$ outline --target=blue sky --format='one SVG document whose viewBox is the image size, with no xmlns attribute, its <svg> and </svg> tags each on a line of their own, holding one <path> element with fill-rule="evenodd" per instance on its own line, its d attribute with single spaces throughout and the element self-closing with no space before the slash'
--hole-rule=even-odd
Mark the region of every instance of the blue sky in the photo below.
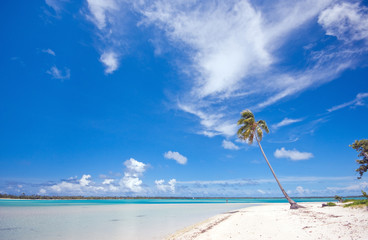
<svg viewBox="0 0 368 240">
<path fill-rule="evenodd" d="M 348 146 L 357 139 L 367 138 L 368 96 L 368 7 L 367 1 L 310 0 L 306 1 L 210 1 L 158 0 L 154 1 L 104 0 L 71 1 L 67 0 L 7 1 L 2 3 L 0 18 L 1 41 L 0 136 L 0 192 L 18 194 L 140 196 L 282 196 L 257 146 L 241 142 L 236 137 L 236 123 L 243 109 L 251 109 L 257 118 L 265 120 L 271 131 L 263 137 L 262 145 L 283 186 L 291 196 L 310 196 L 355 195 L 368 188 L 367 175 L 357 181 L 356 166 L 357 153 Z"/>
</svg>

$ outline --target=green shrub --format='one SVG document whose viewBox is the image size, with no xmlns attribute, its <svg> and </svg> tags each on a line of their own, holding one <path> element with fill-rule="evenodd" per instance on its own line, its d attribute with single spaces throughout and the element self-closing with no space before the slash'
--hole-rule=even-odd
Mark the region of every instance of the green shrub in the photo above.
<svg viewBox="0 0 368 240">
<path fill-rule="evenodd" d="M 351 202 L 352 203 L 345 204 L 344 207 L 350 207 L 354 206 L 361 207 L 368 206 L 368 199 L 354 200 L 356 199 L 351 199 L 347 202 Z"/>
<path fill-rule="evenodd" d="M 332 202 L 328 202 L 327 205 L 328 206 L 336 206 L 336 204 Z"/>
</svg>

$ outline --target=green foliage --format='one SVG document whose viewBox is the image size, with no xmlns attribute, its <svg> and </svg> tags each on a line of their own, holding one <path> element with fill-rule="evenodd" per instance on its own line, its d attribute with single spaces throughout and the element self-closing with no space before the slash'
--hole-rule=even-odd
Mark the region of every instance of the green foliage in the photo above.
<svg viewBox="0 0 368 240">
<path fill-rule="evenodd" d="M 343 201 L 346 202 L 350 202 L 352 203 L 345 204 L 344 207 L 362 207 L 367 206 L 368 208 L 368 199 L 359 199 L 361 200 L 353 199 L 347 199 Z"/>
<path fill-rule="evenodd" d="M 339 202 L 342 202 L 343 201 L 342 197 L 341 197 L 337 195 L 336 194 L 334 198 Z"/>
<path fill-rule="evenodd" d="M 368 200 L 368 195 L 365 191 L 361 190 L 363 197 L 367 198 Z"/>
<path fill-rule="evenodd" d="M 327 205 L 328 206 L 336 206 L 336 204 L 332 202 L 328 202 Z"/>
<path fill-rule="evenodd" d="M 249 110 L 244 110 L 241 114 L 241 118 L 238 120 L 237 125 L 241 125 L 237 132 L 237 134 L 240 139 L 248 141 L 249 144 L 252 144 L 255 138 L 261 141 L 263 137 L 263 131 L 264 131 L 269 134 L 269 130 L 267 125 L 265 121 L 264 120 L 260 120 L 256 122 L 255 119 L 254 114 Z"/>
<path fill-rule="evenodd" d="M 358 178 L 359 180 L 368 169 L 368 139 L 364 139 L 362 140 L 356 140 L 352 145 L 348 145 L 357 151 L 359 152 L 358 157 L 364 157 L 361 159 L 356 160 L 356 162 L 360 165 L 358 169 L 356 169 L 356 172 L 360 173 Z"/>
</svg>

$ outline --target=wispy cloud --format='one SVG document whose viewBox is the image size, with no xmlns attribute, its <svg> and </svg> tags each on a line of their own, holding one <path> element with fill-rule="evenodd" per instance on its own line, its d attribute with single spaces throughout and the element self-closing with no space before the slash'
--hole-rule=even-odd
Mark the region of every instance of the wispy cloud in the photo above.
<svg viewBox="0 0 368 240">
<path fill-rule="evenodd" d="M 368 97 L 368 93 L 359 93 L 354 100 L 338 105 L 334 106 L 327 110 L 329 112 L 333 112 L 337 110 L 339 110 L 346 107 L 353 106 L 363 106 L 365 105 L 364 98 L 366 98 Z"/>
<path fill-rule="evenodd" d="M 232 142 L 224 139 L 222 142 L 222 147 L 225 149 L 234 150 L 238 150 L 240 149 L 239 146 L 236 145 Z"/>
<path fill-rule="evenodd" d="M 294 119 L 284 118 L 282 121 L 276 124 L 274 124 L 273 123 L 272 128 L 276 130 L 281 127 L 289 125 L 295 123 L 300 122 L 304 119 L 300 118 L 298 119 Z"/>
<path fill-rule="evenodd" d="M 288 158 L 293 161 L 307 160 L 313 157 L 313 154 L 308 152 L 301 152 L 295 149 L 291 150 L 287 150 L 284 148 L 280 148 L 282 149 L 276 149 L 275 153 L 274 151 L 274 156 L 277 158 Z"/>
<path fill-rule="evenodd" d="M 263 179 L 237 179 L 217 180 L 213 180 L 183 181 L 177 181 L 178 184 L 191 184 L 212 185 L 239 185 L 237 184 L 244 185 L 257 185 L 265 183 L 270 183 L 275 182 L 275 178 L 265 178 Z M 288 177 L 279 177 L 280 182 L 302 182 L 315 183 L 323 181 L 351 181 L 355 179 L 355 177 L 348 176 L 334 177 L 328 177 L 308 176 L 304 176 L 300 177 L 296 176 L 292 176 Z"/>
<path fill-rule="evenodd" d="M 367 44 L 351 44 L 365 39 L 367 35 L 367 8 L 357 3 L 337 3 L 333 0 L 305 0 L 297 1 L 285 0 L 265 3 L 245 0 L 235 0 L 222 2 L 208 1 L 161 0 L 151 1 L 124 1 L 110 0 L 104 1 L 88 0 L 88 9 L 84 12 L 86 16 L 96 27 L 96 34 L 102 43 L 98 48 L 101 53 L 100 61 L 106 66 L 105 73 L 112 73 L 117 69 L 128 38 L 127 26 L 129 11 L 133 11 L 134 19 L 139 23 L 129 25 L 139 27 L 143 30 L 154 28 L 156 40 L 151 38 L 146 41 L 155 42 L 155 47 L 162 49 L 169 45 L 186 56 L 185 60 L 173 60 L 182 71 L 182 77 L 188 90 L 177 92 L 178 108 L 192 115 L 198 119 L 202 128 L 196 132 L 211 137 L 217 135 L 231 136 L 235 134 L 236 125 L 234 123 L 240 111 L 246 108 L 258 111 L 312 87 L 318 86 L 333 80 L 346 70 L 358 66 L 368 52 Z M 299 47 L 305 50 L 304 63 L 300 69 L 287 62 L 288 58 L 279 51 L 292 41 L 297 46 L 294 36 L 294 32 L 309 34 L 308 30 L 314 28 L 316 24 L 320 25 L 327 35 L 337 37 L 336 41 L 316 43 L 307 48 Z M 325 38 L 325 34 L 320 34 L 321 41 Z M 298 31 L 303 25 L 303 33 Z M 112 52 L 116 55 L 108 54 Z"/>
<path fill-rule="evenodd" d="M 180 152 L 178 152 L 169 151 L 164 153 L 164 157 L 168 159 L 172 159 L 176 161 L 178 164 L 185 165 L 187 162 L 187 158 L 179 153 Z"/>
<path fill-rule="evenodd" d="M 70 1 L 68 0 L 45 0 L 45 3 L 54 10 L 57 14 L 62 10 L 65 3 Z"/>
<path fill-rule="evenodd" d="M 109 17 L 109 13 L 112 13 L 119 10 L 119 6 L 117 2 L 114 0 L 103 0 L 105 1 L 97 0 L 87 0 L 89 12 L 90 12 L 90 15 L 87 15 L 90 20 L 101 30 L 105 28 L 108 22 L 112 21 Z"/>
<path fill-rule="evenodd" d="M 55 56 L 56 56 L 55 52 L 53 50 L 49 49 L 43 49 L 42 52 Z"/>
<path fill-rule="evenodd" d="M 336 191 L 343 191 L 360 190 L 358 191 L 363 190 L 368 188 L 368 182 L 364 181 L 365 182 L 362 182 L 346 186 L 342 187 L 330 187 L 326 188 L 329 190 Z"/>
<path fill-rule="evenodd" d="M 69 79 L 70 77 L 70 69 L 66 68 L 65 67 L 64 71 L 59 69 L 55 66 L 54 66 L 45 72 L 48 74 L 52 76 L 52 78 L 57 79 L 63 80 L 65 79 Z"/>
</svg>

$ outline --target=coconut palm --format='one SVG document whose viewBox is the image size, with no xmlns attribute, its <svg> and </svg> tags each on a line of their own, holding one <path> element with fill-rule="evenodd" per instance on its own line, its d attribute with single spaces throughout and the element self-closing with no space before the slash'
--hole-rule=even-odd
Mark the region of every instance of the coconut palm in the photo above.
<svg viewBox="0 0 368 240">
<path fill-rule="evenodd" d="M 269 162 L 264 152 L 260 143 L 262 139 L 263 135 L 263 129 L 267 133 L 269 133 L 269 130 L 265 121 L 263 120 L 255 121 L 254 114 L 249 110 L 245 110 L 241 113 L 241 117 L 237 123 L 240 127 L 237 133 L 238 137 L 243 140 L 248 141 L 249 145 L 253 143 L 255 138 L 261 151 L 270 169 L 280 188 L 285 197 L 291 205 L 290 208 L 295 209 L 302 207 L 290 198 L 283 188 L 276 176 L 274 171 Z"/>
</svg>

